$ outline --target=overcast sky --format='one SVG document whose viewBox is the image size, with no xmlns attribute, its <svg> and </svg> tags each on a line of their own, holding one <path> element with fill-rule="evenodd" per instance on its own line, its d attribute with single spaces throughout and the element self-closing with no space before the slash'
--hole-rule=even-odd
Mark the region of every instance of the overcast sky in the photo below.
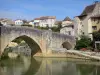
<svg viewBox="0 0 100 75">
<path fill-rule="evenodd" d="M 74 17 L 81 14 L 84 8 L 88 5 L 92 4 L 95 0 L 0 0 L 0 18 L 6 18 L 15 19 L 13 20 L 18 19 L 24 19 L 31 20 L 37 17 L 44 16 L 56 16 L 58 20 L 62 20 L 67 16 L 68 16 L 73 19 L 73 17 Z"/>
</svg>

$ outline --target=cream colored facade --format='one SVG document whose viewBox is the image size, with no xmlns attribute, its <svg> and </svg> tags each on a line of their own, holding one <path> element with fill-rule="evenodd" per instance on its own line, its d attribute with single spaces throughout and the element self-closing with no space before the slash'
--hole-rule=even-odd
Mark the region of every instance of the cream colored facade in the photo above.
<svg viewBox="0 0 100 75">
<path fill-rule="evenodd" d="M 60 29 L 60 33 L 63 34 L 74 36 L 75 36 L 74 29 L 74 25 L 72 20 L 68 17 L 66 17 L 62 22 L 62 28 Z"/>
<path fill-rule="evenodd" d="M 60 33 L 63 34 L 74 36 L 74 28 L 72 26 L 68 26 L 68 27 L 61 28 Z"/>
<path fill-rule="evenodd" d="M 78 39 L 80 36 L 80 35 L 84 35 L 83 34 L 90 37 L 92 40 L 92 34 L 90 34 L 94 32 L 92 31 L 96 31 L 100 29 L 100 23 L 97 24 L 97 22 L 100 22 L 100 15 L 99 17 L 100 13 L 100 2 L 87 6 L 80 16 L 76 16 L 74 19 L 75 31 L 76 34 L 75 34 Z M 95 19 L 95 22 L 94 19 L 95 18 L 97 18 L 98 16 L 98 19 Z M 95 26 L 96 26 L 96 27 L 95 28 Z"/>
<path fill-rule="evenodd" d="M 72 24 L 72 21 L 62 21 L 62 27 L 65 27 L 67 25 Z"/>
</svg>

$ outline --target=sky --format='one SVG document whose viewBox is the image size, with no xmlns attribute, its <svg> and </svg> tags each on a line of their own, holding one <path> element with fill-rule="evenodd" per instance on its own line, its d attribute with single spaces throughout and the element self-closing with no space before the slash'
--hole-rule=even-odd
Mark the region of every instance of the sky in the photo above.
<svg viewBox="0 0 100 75">
<path fill-rule="evenodd" d="M 0 18 L 9 18 L 14 20 L 16 19 L 20 19 L 33 20 L 35 18 L 43 16 L 56 16 L 57 20 L 62 20 L 67 16 L 68 16 L 72 19 L 76 16 L 80 15 L 86 6 L 91 4 L 96 0 L 0 0 Z"/>
</svg>

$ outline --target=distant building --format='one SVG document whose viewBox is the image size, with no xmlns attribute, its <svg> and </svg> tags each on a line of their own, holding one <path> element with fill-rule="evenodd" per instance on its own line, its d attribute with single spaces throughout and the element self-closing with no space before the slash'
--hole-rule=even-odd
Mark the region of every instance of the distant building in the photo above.
<svg viewBox="0 0 100 75">
<path fill-rule="evenodd" d="M 54 16 L 43 16 L 39 18 L 35 18 L 34 21 L 34 26 L 47 27 L 48 26 L 49 27 L 53 27 L 55 23 L 56 19 L 56 17 Z"/>
<path fill-rule="evenodd" d="M 54 23 L 55 27 L 58 27 L 58 25 L 62 25 L 62 21 L 55 21 L 55 25 Z"/>
<path fill-rule="evenodd" d="M 68 35 L 75 36 L 74 29 L 74 25 L 72 20 L 68 17 L 66 17 L 62 22 L 62 27 L 60 31 L 60 33 Z"/>
<path fill-rule="evenodd" d="M 13 21 L 10 19 L 4 18 L 6 19 L 0 19 L 1 24 L 4 26 L 13 26 L 14 25 L 14 21 Z"/>
<path fill-rule="evenodd" d="M 62 27 L 64 27 L 73 23 L 71 19 L 68 17 L 66 17 L 62 22 Z"/>
<path fill-rule="evenodd" d="M 34 26 L 40 26 L 40 18 L 35 18 L 34 21 Z"/>
<path fill-rule="evenodd" d="M 86 7 L 81 14 L 82 15 L 76 16 L 74 19 L 75 31 L 76 35 L 75 33 L 76 37 L 80 38 L 79 37 L 79 36 L 85 34 L 83 35 L 89 36 L 92 40 L 92 34 L 94 31 L 98 31 L 100 28 L 100 2 L 96 2 L 91 5 L 87 6 Z"/>
<path fill-rule="evenodd" d="M 34 20 L 31 20 L 29 23 L 30 26 L 31 24 L 34 28 Z"/>
<path fill-rule="evenodd" d="M 74 25 L 67 25 L 69 26 L 62 27 L 60 31 L 60 33 L 69 35 L 74 36 L 75 36 L 74 29 Z"/>
<path fill-rule="evenodd" d="M 16 26 L 20 26 L 24 24 L 23 21 L 24 20 L 18 19 L 14 21 Z"/>
</svg>

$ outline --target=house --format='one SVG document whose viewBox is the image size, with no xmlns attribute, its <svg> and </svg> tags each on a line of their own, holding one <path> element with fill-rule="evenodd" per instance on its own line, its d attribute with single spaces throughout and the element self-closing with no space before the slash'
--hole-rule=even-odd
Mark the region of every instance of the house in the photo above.
<svg viewBox="0 0 100 75">
<path fill-rule="evenodd" d="M 3 19 L 0 19 L 1 24 L 5 26 L 13 26 L 14 25 L 14 21 L 13 21 L 10 19 L 4 18 L 6 19 L 1 18 Z"/>
<path fill-rule="evenodd" d="M 75 36 L 74 29 L 74 25 L 72 24 L 65 26 L 60 29 L 60 33 L 63 34 L 74 36 Z"/>
<path fill-rule="evenodd" d="M 31 24 L 34 28 L 34 20 L 31 20 L 29 23 L 30 26 Z"/>
<path fill-rule="evenodd" d="M 62 22 L 62 27 L 66 26 L 70 24 L 72 24 L 72 20 L 68 17 L 66 17 Z"/>
<path fill-rule="evenodd" d="M 56 17 L 54 16 L 43 16 L 39 18 L 35 18 L 34 21 L 34 25 L 36 26 L 45 27 L 49 26 L 47 27 L 53 27 L 55 23 L 56 19 Z"/>
<path fill-rule="evenodd" d="M 72 20 L 68 17 L 66 17 L 62 22 L 62 28 L 60 29 L 60 33 L 63 34 L 72 35 L 70 36 L 75 36 L 74 29 L 74 25 Z"/>
<path fill-rule="evenodd" d="M 16 26 L 20 26 L 24 24 L 23 21 L 24 20 L 18 19 L 14 21 Z"/>
<path fill-rule="evenodd" d="M 59 26 L 57 25 L 61 25 L 62 27 L 62 21 L 55 21 L 55 22 L 54 26 L 57 27 Z"/>
<path fill-rule="evenodd" d="M 100 28 L 100 2 L 96 2 L 91 5 L 87 6 L 86 6 L 82 13 L 80 14 L 82 15 L 77 16 L 74 18 L 75 32 L 76 34 L 74 35 L 78 38 L 80 37 L 78 36 L 85 34 L 83 35 L 89 36 L 92 40 L 92 34 L 94 31 L 98 31 Z"/>
<path fill-rule="evenodd" d="M 35 18 L 34 21 L 34 26 L 40 26 L 40 18 Z"/>
</svg>

